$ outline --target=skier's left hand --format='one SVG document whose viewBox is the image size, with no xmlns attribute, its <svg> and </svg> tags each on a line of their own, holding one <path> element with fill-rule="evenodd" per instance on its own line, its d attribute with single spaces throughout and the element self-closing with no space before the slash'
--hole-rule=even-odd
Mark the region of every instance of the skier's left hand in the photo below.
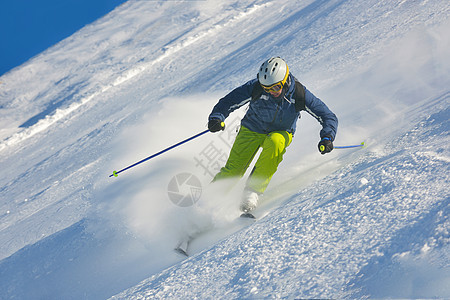
<svg viewBox="0 0 450 300">
<path fill-rule="evenodd" d="M 329 137 L 325 137 L 323 138 L 322 138 L 318 145 L 319 151 L 322 155 L 323 155 L 332 151 L 333 150 L 333 146 L 332 139 Z"/>
<path fill-rule="evenodd" d="M 209 132 L 214 132 L 223 131 L 225 128 L 225 123 L 219 119 L 217 118 L 213 118 L 209 120 L 208 125 L 208 129 L 211 131 Z"/>
</svg>

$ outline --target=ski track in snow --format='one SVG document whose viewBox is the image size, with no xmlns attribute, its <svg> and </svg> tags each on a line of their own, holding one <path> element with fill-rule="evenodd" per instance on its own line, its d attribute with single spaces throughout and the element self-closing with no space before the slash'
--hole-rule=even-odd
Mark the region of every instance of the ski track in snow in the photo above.
<svg viewBox="0 0 450 300">
<path fill-rule="evenodd" d="M 449 297 L 448 143 L 449 93 L 448 25 L 449 5 L 440 1 L 305 1 L 301 3 L 249 0 L 236 2 L 127 1 L 124 5 L 0 78 L 0 263 L 0 298 L 105 298 L 118 294 L 115 298 L 240 298 L 274 298 Z M 233 234 L 231 223 L 237 214 L 235 201 L 213 201 L 207 191 L 196 207 L 177 209 L 167 198 L 166 185 L 175 174 L 188 171 L 197 175 L 205 186 L 211 178 L 194 159 L 209 145 L 218 146 L 222 157 L 228 153 L 235 125 L 230 122 L 244 112 L 229 116 L 226 135 L 209 135 L 114 179 L 107 177 L 114 168 L 125 166 L 204 129 L 206 118 L 216 101 L 229 90 L 253 77 L 260 63 L 271 54 L 286 58 L 293 73 L 336 112 L 341 122 L 336 145 L 367 141 L 365 150 L 336 151 L 326 156 L 317 155 L 318 125 L 305 114 L 299 124 L 295 138 L 260 207 L 260 221 Z M 170 251 L 180 235 L 213 226 L 217 228 L 193 244 L 194 256 L 183 261 Z M 233 197 L 239 197 L 238 187 Z"/>
</svg>

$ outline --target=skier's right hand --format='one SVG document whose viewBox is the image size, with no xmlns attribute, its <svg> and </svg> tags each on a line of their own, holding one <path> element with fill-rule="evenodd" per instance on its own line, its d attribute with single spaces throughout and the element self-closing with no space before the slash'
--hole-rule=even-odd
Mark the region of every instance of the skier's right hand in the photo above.
<svg viewBox="0 0 450 300">
<path fill-rule="evenodd" d="M 210 131 L 211 132 L 217 132 L 225 129 L 225 123 L 219 119 L 217 118 L 211 118 L 208 123 L 208 128 Z"/>
</svg>

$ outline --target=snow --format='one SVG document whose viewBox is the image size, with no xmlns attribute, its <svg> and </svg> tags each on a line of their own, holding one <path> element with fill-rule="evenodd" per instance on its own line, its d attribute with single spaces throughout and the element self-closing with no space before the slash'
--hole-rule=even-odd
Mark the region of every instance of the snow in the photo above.
<svg viewBox="0 0 450 300">
<path fill-rule="evenodd" d="M 449 88 L 449 5 L 444 1 L 257 1 L 128 1 L 110 13 L 0 78 L 0 299 L 40 299 L 245 298 L 450 298 L 449 237 Z M 218 99 L 236 86 L 254 77 L 261 62 L 274 54 L 285 58 L 295 76 L 338 115 L 340 123 L 335 145 L 366 143 L 363 149 L 338 149 L 322 157 L 317 150 L 319 123 L 303 113 L 294 138 L 256 213 L 258 220 L 253 224 L 238 222 L 238 203 L 242 181 L 227 196 L 220 192 L 222 187 L 208 184 L 226 159 L 244 109 L 234 113 L 227 119 L 225 133 L 204 135 L 113 178 L 109 174 L 206 129 L 207 116 Z M 193 174 L 203 185 L 200 200 L 190 207 L 175 206 L 168 197 L 168 184 L 181 173 Z M 191 245 L 191 257 L 184 259 L 172 251 L 179 239 L 186 234 L 201 234 Z"/>
</svg>

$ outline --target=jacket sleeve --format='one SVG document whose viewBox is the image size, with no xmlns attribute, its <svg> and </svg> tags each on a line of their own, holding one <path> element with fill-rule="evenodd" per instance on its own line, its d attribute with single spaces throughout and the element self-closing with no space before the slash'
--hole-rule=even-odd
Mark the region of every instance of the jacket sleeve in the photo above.
<svg viewBox="0 0 450 300">
<path fill-rule="evenodd" d="M 228 117 L 230 113 L 248 103 L 251 99 L 253 87 L 257 80 L 258 79 L 254 79 L 249 81 L 243 85 L 234 89 L 228 94 L 219 100 L 218 102 L 214 107 L 210 115 L 209 114 L 209 119 L 215 118 L 219 119 L 223 121 Z"/>
<path fill-rule="evenodd" d="M 338 124 L 338 120 L 336 116 L 327 106 L 327 105 L 318 98 L 312 94 L 309 90 L 305 88 L 305 108 L 307 112 L 317 119 L 322 126 L 322 130 L 320 132 L 320 138 L 329 137 L 334 141 L 336 135 Z"/>
</svg>

